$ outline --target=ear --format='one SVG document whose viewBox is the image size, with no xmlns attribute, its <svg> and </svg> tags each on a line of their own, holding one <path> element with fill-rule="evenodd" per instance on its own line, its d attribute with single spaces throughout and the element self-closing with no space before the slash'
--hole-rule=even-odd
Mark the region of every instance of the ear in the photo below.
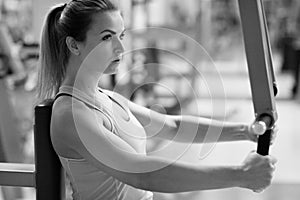
<svg viewBox="0 0 300 200">
<path fill-rule="evenodd" d="M 67 36 L 66 39 L 66 44 L 71 53 L 73 53 L 73 54 L 78 56 L 79 54 L 80 56 L 80 49 L 78 43 L 73 37 L 69 36 Z"/>
</svg>

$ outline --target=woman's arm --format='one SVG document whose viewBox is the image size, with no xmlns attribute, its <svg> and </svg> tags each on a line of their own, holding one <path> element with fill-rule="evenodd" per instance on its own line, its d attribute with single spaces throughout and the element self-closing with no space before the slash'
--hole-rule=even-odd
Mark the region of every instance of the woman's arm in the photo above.
<svg viewBox="0 0 300 200">
<path fill-rule="evenodd" d="M 152 137 L 155 136 L 162 138 L 179 142 L 195 142 L 193 143 L 212 142 L 234 141 L 241 140 L 249 140 L 256 141 L 256 136 L 250 130 L 249 126 L 245 124 L 239 123 L 222 122 L 222 121 L 213 120 L 201 117 L 189 116 L 177 116 L 165 115 L 154 111 L 129 101 L 129 107 L 131 111 L 136 117 L 143 126 L 147 134 Z"/>
<path fill-rule="evenodd" d="M 142 189 L 143 189 L 161 192 L 182 192 L 200 190 L 221 189 L 235 187 L 247 188 L 257 192 L 259 192 L 266 188 L 271 182 L 273 172 L 275 169 L 274 164 L 277 162 L 276 159 L 270 156 L 261 156 L 251 151 L 241 166 L 194 166 L 189 164 L 179 163 L 174 163 L 162 169 L 148 173 L 140 174 L 143 181 L 140 185 Z"/>
<path fill-rule="evenodd" d="M 253 189 L 263 189 L 270 184 L 273 169 L 271 157 L 263 157 L 253 153 L 250 158 L 240 166 L 199 167 L 194 165 L 152 156 L 148 156 L 138 153 L 125 141 L 104 127 L 102 119 L 97 116 L 82 103 L 73 103 L 70 107 L 59 111 L 54 111 L 52 118 L 52 136 L 54 142 L 62 137 L 63 142 L 99 169 L 132 186 L 142 189 L 161 192 L 178 192 L 235 187 L 243 187 Z"/>
<path fill-rule="evenodd" d="M 175 133 L 172 131 L 174 135 L 178 138 L 177 141 L 184 142 L 189 142 L 184 140 L 186 138 L 190 138 L 189 134 L 195 137 L 193 142 L 198 143 L 219 142 L 234 141 L 245 140 L 249 140 L 249 126 L 245 124 L 228 122 L 204 118 L 203 117 L 187 116 L 170 116 L 175 122 L 177 126 Z"/>
</svg>

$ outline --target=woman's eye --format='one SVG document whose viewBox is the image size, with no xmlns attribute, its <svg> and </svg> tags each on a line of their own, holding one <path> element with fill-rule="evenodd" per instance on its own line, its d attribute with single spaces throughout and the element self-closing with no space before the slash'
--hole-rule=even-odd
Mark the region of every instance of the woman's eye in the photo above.
<svg viewBox="0 0 300 200">
<path fill-rule="evenodd" d="M 110 35 L 106 35 L 101 39 L 104 40 L 108 40 L 112 38 L 112 36 Z"/>
</svg>

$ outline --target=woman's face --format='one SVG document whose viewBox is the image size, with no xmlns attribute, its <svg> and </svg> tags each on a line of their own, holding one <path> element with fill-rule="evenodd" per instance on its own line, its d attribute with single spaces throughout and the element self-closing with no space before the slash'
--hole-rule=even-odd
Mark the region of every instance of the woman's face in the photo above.
<svg viewBox="0 0 300 200">
<path fill-rule="evenodd" d="M 122 55 L 124 51 L 122 40 L 125 32 L 123 20 L 121 16 L 119 11 L 108 11 L 103 13 L 98 13 L 93 16 L 93 21 L 86 35 L 86 41 L 82 45 L 82 49 L 81 54 L 83 62 L 86 62 L 90 70 L 100 72 L 100 71 L 105 74 L 113 74 L 117 72 L 117 68 L 119 64 L 122 59 Z"/>
</svg>

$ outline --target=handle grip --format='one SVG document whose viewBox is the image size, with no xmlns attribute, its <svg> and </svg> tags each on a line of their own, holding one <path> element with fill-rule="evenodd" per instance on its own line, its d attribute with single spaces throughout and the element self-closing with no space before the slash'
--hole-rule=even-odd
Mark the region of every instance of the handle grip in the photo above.
<svg viewBox="0 0 300 200">
<path fill-rule="evenodd" d="M 256 134 L 260 135 L 258 139 L 257 153 L 261 155 L 268 155 L 269 153 L 269 148 L 270 144 L 271 136 L 272 129 L 269 128 L 271 127 L 273 122 L 273 118 L 271 116 L 267 115 L 263 115 L 258 118 L 258 120 L 253 125 L 253 130 Z"/>
<path fill-rule="evenodd" d="M 271 137 L 271 134 L 272 130 L 270 129 L 271 130 L 266 130 L 266 131 L 263 135 L 259 136 L 258 140 L 257 153 L 264 156 L 269 154 L 269 149 Z"/>
</svg>

